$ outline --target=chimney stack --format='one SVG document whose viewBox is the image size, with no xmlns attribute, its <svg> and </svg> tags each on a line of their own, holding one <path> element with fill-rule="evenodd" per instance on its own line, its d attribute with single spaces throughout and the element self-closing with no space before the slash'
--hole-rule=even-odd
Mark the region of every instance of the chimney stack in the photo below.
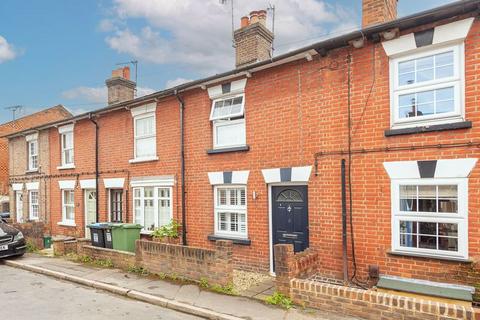
<svg viewBox="0 0 480 320">
<path fill-rule="evenodd" d="M 245 16 L 241 18 L 240 28 L 234 32 L 234 39 L 236 51 L 236 68 L 257 62 L 269 59 L 271 58 L 271 47 L 274 35 L 266 26 L 267 13 L 264 9 L 259 11 L 252 11 L 249 16 Z"/>
<path fill-rule="evenodd" d="M 106 80 L 106 84 L 108 89 L 108 105 L 110 105 L 134 99 L 134 95 L 136 84 L 135 82 L 130 80 L 130 67 L 126 66 L 112 71 L 112 75 L 111 78 Z"/>
<path fill-rule="evenodd" d="M 383 23 L 397 19 L 397 4 L 398 0 L 362 0 L 362 28 L 365 28 L 374 25 Z"/>
</svg>

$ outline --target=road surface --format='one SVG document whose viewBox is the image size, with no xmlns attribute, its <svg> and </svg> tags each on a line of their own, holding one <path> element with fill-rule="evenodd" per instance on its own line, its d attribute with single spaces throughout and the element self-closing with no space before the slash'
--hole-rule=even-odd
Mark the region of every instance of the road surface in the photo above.
<svg viewBox="0 0 480 320">
<path fill-rule="evenodd" d="M 106 292 L 66 282 L 49 277 L 10 267 L 0 263 L 0 319 L 16 319 L 21 320 L 25 319 L 46 320 L 56 319 L 75 320 L 84 320 L 113 319 L 117 320 L 130 319 L 138 320 L 142 319 L 183 320 L 198 320 L 202 318 L 192 316 L 157 306 L 114 295 Z"/>
</svg>

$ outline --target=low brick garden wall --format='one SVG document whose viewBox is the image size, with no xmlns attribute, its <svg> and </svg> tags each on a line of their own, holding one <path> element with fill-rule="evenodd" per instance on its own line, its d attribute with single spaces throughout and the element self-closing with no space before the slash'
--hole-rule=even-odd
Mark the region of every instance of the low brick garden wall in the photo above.
<svg viewBox="0 0 480 320">
<path fill-rule="evenodd" d="M 199 281 L 204 278 L 211 284 L 226 285 L 233 282 L 233 260 L 232 256 L 233 244 L 231 241 L 216 241 L 216 249 L 208 249 L 189 247 L 179 245 L 167 244 L 151 241 L 141 240 L 137 240 L 136 245 L 136 254 L 137 264 L 143 267 L 153 273 L 179 276 L 190 280 Z"/>
<path fill-rule="evenodd" d="M 140 240 L 136 240 L 136 252 L 133 253 L 91 246 L 88 239 L 56 238 L 53 240 L 54 250 L 54 255 L 59 256 L 73 253 L 83 256 L 88 256 L 94 259 L 110 260 L 114 267 L 120 268 L 126 270 L 134 266 L 143 268 L 151 273 L 157 274 L 161 274 L 173 277 L 180 277 L 187 280 L 198 281 L 205 279 L 209 284 L 216 285 L 227 285 L 233 282 L 233 260 L 232 256 L 233 244 L 231 241 L 216 241 L 216 249 L 204 249 L 171 244 L 166 244 L 154 241 Z"/>
<path fill-rule="evenodd" d="M 28 241 L 34 244 L 37 248 L 42 249 L 44 248 L 43 237 L 46 231 L 46 225 L 42 222 L 27 222 L 23 223 L 11 223 L 11 226 L 21 231 L 26 239 Z"/>
<path fill-rule="evenodd" d="M 378 292 L 374 290 L 366 290 L 324 283 L 307 279 L 305 279 L 315 274 L 319 256 L 314 251 L 310 250 L 295 254 L 291 245 L 280 244 L 275 246 L 275 256 L 276 286 L 278 291 L 290 297 L 295 303 L 300 305 L 367 319 L 382 319 L 386 320 L 395 319 L 409 320 L 418 319 L 444 320 L 451 319 L 459 319 L 480 320 L 480 310 L 476 308 L 402 296 Z"/>
</svg>

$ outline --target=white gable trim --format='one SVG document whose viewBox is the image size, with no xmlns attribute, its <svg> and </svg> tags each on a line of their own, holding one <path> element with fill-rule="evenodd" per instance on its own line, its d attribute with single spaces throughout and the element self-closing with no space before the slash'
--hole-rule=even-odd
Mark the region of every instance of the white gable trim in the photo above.
<svg viewBox="0 0 480 320">
<path fill-rule="evenodd" d="M 144 114 L 154 112 L 156 111 L 157 104 L 154 102 L 152 103 L 147 104 L 137 107 L 133 108 L 130 110 L 133 117 L 135 117 Z"/>
<path fill-rule="evenodd" d="M 66 180 L 64 181 L 58 181 L 59 183 L 59 188 L 63 190 L 66 189 L 70 190 L 75 188 L 75 180 Z"/>
</svg>

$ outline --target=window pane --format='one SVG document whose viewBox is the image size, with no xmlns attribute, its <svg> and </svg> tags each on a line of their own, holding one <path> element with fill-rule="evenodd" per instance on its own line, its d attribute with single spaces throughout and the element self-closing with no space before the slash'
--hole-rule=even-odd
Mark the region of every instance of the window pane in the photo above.
<svg viewBox="0 0 480 320">
<path fill-rule="evenodd" d="M 427 56 L 429 57 L 420 58 L 416 60 L 416 66 L 417 70 L 428 69 L 432 69 L 433 67 L 433 56 Z"/>
<path fill-rule="evenodd" d="M 155 218 L 154 205 L 154 201 L 152 200 L 144 200 L 144 208 L 145 222 L 144 227 L 148 230 L 154 230 L 155 226 Z"/>
<path fill-rule="evenodd" d="M 458 211 L 458 191 L 456 185 L 442 185 L 438 187 L 438 207 L 439 205 L 438 212 L 457 213 Z"/>
<path fill-rule="evenodd" d="M 411 61 L 407 61 L 399 63 L 399 74 L 410 73 L 414 72 L 415 70 L 415 61 L 413 60 L 409 60 Z"/>
<path fill-rule="evenodd" d="M 237 122 L 232 124 L 226 125 L 216 125 L 216 145 L 218 146 L 241 145 L 245 145 L 245 122 Z"/>
<path fill-rule="evenodd" d="M 454 72 L 454 68 L 453 65 L 449 65 L 447 66 L 442 66 L 437 68 L 436 71 L 436 77 L 437 79 L 449 77 L 452 77 Z"/>
<path fill-rule="evenodd" d="M 430 249 L 437 249 L 437 242 L 436 244 L 437 238 L 434 236 L 419 236 L 419 248 Z"/>
<path fill-rule="evenodd" d="M 438 249 L 440 250 L 453 251 L 458 251 L 458 238 L 451 238 L 439 237 L 438 241 L 439 247 Z"/>
<path fill-rule="evenodd" d="M 154 129 L 154 116 L 138 119 L 136 119 L 136 136 L 139 137 L 154 134 L 155 130 Z"/>
<path fill-rule="evenodd" d="M 136 199 L 134 200 L 135 214 L 135 223 L 140 224 L 142 224 L 143 215 L 142 214 L 141 200 L 140 199 Z M 136 190 L 138 190 L 137 188 Z"/>
<path fill-rule="evenodd" d="M 449 51 L 449 52 L 438 54 L 436 55 L 435 60 L 436 58 L 436 63 L 435 63 L 438 68 L 438 66 L 449 65 L 453 65 L 453 51 Z"/>
<path fill-rule="evenodd" d="M 457 237 L 458 237 L 458 224 L 448 223 L 439 223 L 438 226 L 438 234 L 442 236 Z"/>
<path fill-rule="evenodd" d="M 409 221 L 400 221 L 400 232 L 403 233 L 417 233 L 417 222 Z"/>
<path fill-rule="evenodd" d="M 237 189 L 231 189 L 229 190 L 230 194 L 230 202 L 229 204 L 233 206 L 237 206 L 239 204 L 239 200 L 238 196 Z"/>
<path fill-rule="evenodd" d="M 415 82 L 415 73 L 413 72 L 409 73 L 401 74 L 399 76 L 399 85 L 406 85 L 411 84 Z"/>
<path fill-rule="evenodd" d="M 218 205 L 227 205 L 227 190 L 225 189 L 218 189 Z"/>
<path fill-rule="evenodd" d="M 434 105 L 433 103 L 428 103 L 426 104 L 419 104 L 417 107 L 417 116 L 422 116 L 431 115 L 435 114 Z"/>
<path fill-rule="evenodd" d="M 148 187 L 144 188 L 144 197 L 154 197 L 154 188 L 152 187 Z"/>
<path fill-rule="evenodd" d="M 136 157 L 156 156 L 156 147 L 155 145 L 156 143 L 156 138 L 154 137 L 150 137 L 146 138 L 137 138 L 136 141 Z"/>
<path fill-rule="evenodd" d="M 212 116 L 213 119 L 228 118 L 234 116 L 241 116 L 243 97 L 244 96 L 240 96 L 240 97 L 224 99 L 225 100 L 216 101 L 213 107 L 214 108 Z"/>
<path fill-rule="evenodd" d="M 238 214 L 236 213 L 230 213 L 230 231 L 234 232 L 238 232 L 239 228 L 238 227 Z"/>
<path fill-rule="evenodd" d="M 419 211 L 422 212 L 436 212 L 436 186 L 418 186 L 418 198 L 419 196 L 418 203 Z"/>
<path fill-rule="evenodd" d="M 417 187 L 415 186 L 400 186 L 400 211 L 415 212 L 417 211 Z"/>
<path fill-rule="evenodd" d="M 218 229 L 221 231 L 226 231 L 228 230 L 227 217 L 227 213 L 221 212 L 218 216 Z"/>
<path fill-rule="evenodd" d="M 437 229 L 436 231 L 437 225 L 436 223 L 424 222 L 418 222 L 419 228 L 419 232 L 420 234 L 431 235 L 436 235 L 437 233 Z"/>
<path fill-rule="evenodd" d="M 65 209 L 66 215 L 66 219 L 69 220 L 74 220 L 74 208 L 72 207 L 67 206 Z"/>
<path fill-rule="evenodd" d="M 417 237 L 416 235 L 408 234 L 401 234 L 400 237 L 400 246 L 405 247 L 417 248 Z"/>
<path fill-rule="evenodd" d="M 428 69 L 420 70 L 417 72 L 417 82 L 419 82 L 430 81 L 434 79 L 434 72 L 433 67 L 432 69 Z"/>
</svg>

